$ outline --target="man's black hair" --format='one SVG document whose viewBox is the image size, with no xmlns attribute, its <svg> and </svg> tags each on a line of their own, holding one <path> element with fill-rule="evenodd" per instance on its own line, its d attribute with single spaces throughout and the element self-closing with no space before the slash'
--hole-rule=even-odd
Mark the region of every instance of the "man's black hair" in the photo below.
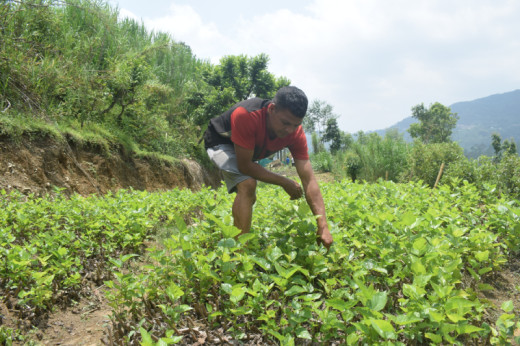
<svg viewBox="0 0 520 346">
<path fill-rule="evenodd" d="M 294 86 L 286 86 L 279 89 L 276 94 L 273 100 L 276 106 L 285 109 L 289 110 L 292 114 L 299 118 L 303 118 L 306 113 L 308 105 L 308 100 L 304 92 L 300 89 Z"/>
</svg>

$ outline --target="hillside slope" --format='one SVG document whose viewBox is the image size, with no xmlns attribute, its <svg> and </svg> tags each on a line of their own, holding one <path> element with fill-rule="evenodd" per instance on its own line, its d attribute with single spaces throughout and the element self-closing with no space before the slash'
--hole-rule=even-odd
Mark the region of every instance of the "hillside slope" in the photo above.
<svg viewBox="0 0 520 346">
<path fill-rule="evenodd" d="M 41 195 L 52 192 L 56 188 L 62 188 L 66 194 L 78 193 L 84 195 L 95 193 L 103 194 L 109 191 L 115 191 L 121 188 L 152 191 L 157 190 L 166 190 L 174 188 L 186 188 L 199 189 L 202 185 L 211 186 L 217 186 L 221 179 L 215 172 L 209 172 L 196 162 L 185 159 L 174 165 L 158 160 L 135 158 L 121 150 L 113 152 L 109 155 L 96 148 L 88 147 L 81 148 L 72 143 L 62 143 L 49 138 L 29 139 L 16 143 L 4 137 L 0 137 L 0 190 L 9 191 L 15 189 L 27 194 Z"/>
</svg>

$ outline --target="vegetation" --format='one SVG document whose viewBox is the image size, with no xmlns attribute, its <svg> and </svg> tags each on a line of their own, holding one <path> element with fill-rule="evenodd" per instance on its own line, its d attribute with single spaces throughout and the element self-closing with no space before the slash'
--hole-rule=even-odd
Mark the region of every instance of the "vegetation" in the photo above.
<svg viewBox="0 0 520 346">
<path fill-rule="evenodd" d="M 457 114 L 451 113 L 451 109 L 437 102 L 432 105 L 428 108 L 425 108 L 423 104 L 420 104 L 412 107 L 412 117 L 420 121 L 417 123 L 410 124 L 409 132 L 412 138 L 418 138 L 424 143 L 445 143 L 451 141 L 451 134 L 456 125 L 458 118 Z"/>
<path fill-rule="evenodd" d="M 236 239 L 239 230 L 232 226 L 230 211 L 233 199 L 223 188 L 216 192 L 209 189 L 199 191 L 175 190 L 159 193 L 124 191 L 100 197 L 62 196 L 26 197 L 16 192 L 1 194 L 1 295 L 19 315 L 19 325 L 1 329 L 10 341 L 20 337 L 44 314 L 57 304 L 68 304 L 91 286 L 85 282 L 105 283 L 112 310 L 110 334 L 111 342 L 130 344 L 169 344 L 180 342 L 235 340 L 290 344 L 307 339 L 319 343 L 394 343 L 505 344 L 511 339 L 518 322 L 511 300 L 496 308 L 479 298 L 479 292 L 492 289 L 493 278 L 511 256 L 517 256 L 520 250 L 520 205 L 516 202 L 497 198 L 490 186 L 480 190 L 469 184 L 458 187 L 443 186 L 435 190 L 413 183 L 354 184 L 345 181 L 321 186 L 336 242 L 328 254 L 314 242 L 315 219 L 304 200 L 290 202 L 282 190 L 269 185 L 260 187 L 252 232 Z M 498 319 L 488 319 L 492 310 L 498 314 Z"/>
<path fill-rule="evenodd" d="M 520 326 L 513 302 L 507 301 L 498 308 L 479 298 L 482 292 L 493 288 L 492 281 L 510 257 L 520 254 L 520 162 L 515 143 L 493 135 L 494 156 L 468 160 L 450 137 L 458 116 L 437 102 L 428 108 L 420 104 L 411 109 L 418 122 L 409 129 L 416 142 L 408 143 L 395 131 L 382 136 L 360 132 L 354 135 L 340 132 L 332 105 L 317 99 L 310 106 L 303 125 L 312 136 L 314 169 L 333 173 L 338 182 L 321 185 L 335 242 L 329 254 L 314 242 L 315 221 L 305 201 L 289 201 L 282 190 L 260 184 L 252 233 L 238 237 L 230 216 L 232 197 L 223 190 L 177 190 L 155 193 L 122 190 L 102 196 L 64 196 L 59 192 L 41 197 L 0 190 L 0 298 L 17 316 L 16 325 L 0 326 L 0 344 L 24 341 L 25 334 L 57 306 L 67 306 L 89 292 L 89 283 L 107 286 L 106 296 L 113 310 L 109 335 L 111 343 L 150 345 L 240 340 L 288 345 L 307 340 L 322 344 L 507 344 Z M 198 139 L 207 121 L 234 103 L 253 96 L 271 98 L 279 87 L 290 84 L 286 77 L 276 77 L 267 71 L 269 56 L 225 56 L 217 66 L 197 59 L 186 44 L 176 42 L 165 33 L 149 33 L 141 24 L 129 19 L 118 20 L 118 13 L 102 1 L 76 0 L 0 1 L 0 135 L 14 140 L 42 135 L 96 146 L 106 153 L 122 145 L 135 155 L 159 157 L 168 160 L 189 156 L 204 160 Z M 445 165 L 441 184 L 432 191 L 441 165 Z M 489 310 L 499 314 L 491 320 Z"/>
<path fill-rule="evenodd" d="M 176 42 L 167 34 L 160 32 L 149 33 L 142 24 L 130 19 L 118 20 L 118 13 L 104 2 L 85 0 L 57 0 L 35 1 L 0 1 L 0 110 L 0 133 L 15 139 L 34 130 L 78 141 L 91 141 L 106 149 L 123 145 L 131 152 L 141 155 L 168 156 L 175 158 L 191 156 L 201 158 L 202 149 L 196 144 L 209 117 L 219 114 L 230 105 L 253 95 L 270 98 L 279 87 L 290 84 L 286 78 L 276 78 L 267 71 L 268 58 L 264 53 L 256 57 L 230 56 L 222 59 L 220 65 L 215 66 L 196 58 L 187 45 Z"/>
</svg>

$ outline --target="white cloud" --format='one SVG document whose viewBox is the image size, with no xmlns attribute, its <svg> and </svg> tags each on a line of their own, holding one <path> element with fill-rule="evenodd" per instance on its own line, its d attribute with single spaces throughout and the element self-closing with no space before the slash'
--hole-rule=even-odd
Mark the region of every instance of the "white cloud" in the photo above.
<svg viewBox="0 0 520 346">
<path fill-rule="evenodd" d="M 187 5 L 172 5 L 163 16 L 143 19 L 148 28 L 170 32 L 175 39 L 186 42 L 198 57 L 211 59 L 215 64 L 222 55 L 254 55 L 265 52 L 270 58 L 269 70 L 279 76 L 286 76 L 305 91 L 311 100 L 317 98 L 330 103 L 341 117 L 338 123 L 344 131 L 371 130 L 387 127 L 410 115 L 410 108 L 419 103 L 441 102 L 446 105 L 456 102 L 520 88 L 520 70 L 517 63 L 520 59 L 520 2 L 513 0 L 436 1 L 424 0 L 315 0 L 304 8 L 283 8 L 282 1 L 277 8 L 267 8 L 263 13 L 256 5 L 254 12 L 245 1 L 241 7 L 233 7 L 233 21 L 221 13 L 230 9 L 216 3 L 211 17 L 202 17 L 201 13 L 209 13 Z M 228 18 L 220 23 L 219 18 Z"/>
</svg>

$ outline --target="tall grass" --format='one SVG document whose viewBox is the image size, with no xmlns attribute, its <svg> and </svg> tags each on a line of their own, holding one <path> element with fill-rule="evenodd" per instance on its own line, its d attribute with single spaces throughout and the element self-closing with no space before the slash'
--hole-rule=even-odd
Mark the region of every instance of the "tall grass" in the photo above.
<svg viewBox="0 0 520 346">
<path fill-rule="evenodd" d="M 111 138 L 126 134 L 139 150 L 161 153 L 172 156 L 189 156 L 193 146 L 187 144 L 196 142 L 200 131 L 190 126 L 185 105 L 186 85 L 200 83 L 198 68 L 204 63 L 194 56 L 188 46 L 174 41 L 169 34 L 158 32 L 150 32 L 140 23 L 131 19 L 118 19 L 118 11 L 103 1 L 83 0 L 70 0 L 64 1 L 44 0 L 38 1 L 29 0 L 20 2 L 0 1 L 0 109 L 5 117 L 24 117 L 26 122 L 43 121 L 58 129 L 69 128 L 69 133 L 79 141 L 92 136 L 92 127 L 105 128 L 109 133 L 102 135 Z M 15 126 L 4 126 L 7 122 L 4 118 L 1 132 L 16 135 Z"/>
</svg>

